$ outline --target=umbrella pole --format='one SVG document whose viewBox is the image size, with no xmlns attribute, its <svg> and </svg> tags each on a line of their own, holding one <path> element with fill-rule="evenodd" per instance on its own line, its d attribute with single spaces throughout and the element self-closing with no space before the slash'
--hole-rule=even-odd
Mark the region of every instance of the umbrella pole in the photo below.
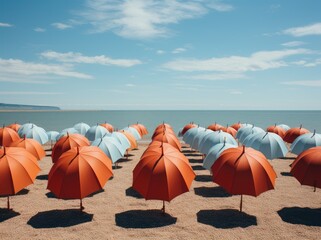
<svg viewBox="0 0 321 240">
<path fill-rule="evenodd" d="M 241 195 L 240 206 L 240 212 L 242 212 L 242 205 L 243 195 Z"/>
<path fill-rule="evenodd" d="M 162 209 L 161 209 L 163 214 L 165 214 L 165 201 L 163 199 L 163 205 Z"/>
<path fill-rule="evenodd" d="M 10 200 L 8 195 L 7 198 L 7 209 L 10 210 Z"/>
<path fill-rule="evenodd" d="M 80 210 L 82 213 L 84 208 L 82 204 L 82 199 L 80 199 Z"/>
<path fill-rule="evenodd" d="M 128 150 L 126 150 L 126 160 L 128 160 Z"/>
</svg>

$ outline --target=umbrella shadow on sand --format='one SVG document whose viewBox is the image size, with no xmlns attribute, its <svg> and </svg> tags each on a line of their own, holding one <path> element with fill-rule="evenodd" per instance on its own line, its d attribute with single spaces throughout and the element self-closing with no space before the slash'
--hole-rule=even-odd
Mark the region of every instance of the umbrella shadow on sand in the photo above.
<svg viewBox="0 0 321 240">
<path fill-rule="evenodd" d="M 194 190 L 195 194 L 203 197 L 210 198 L 214 198 L 214 197 L 218 198 L 231 197 L 232 195 L 226 192 L 223 188 L 219 186 L 214 186 L 216 187 L 202 187 L 194 188 Z"/>
<path fill-rule="evenodd" d="M 138 192 L 131 187 L 130 187 L 126 189 L 125 192 L 126 196 L 135 197 L 133 198 L 141 199 L 143 198 Z"/>
<path fill-rule="evenodd" d="M 203 162 L 203 159 L 188 159 L 191 164 L 194 163 L 198 163 L 198 164 Z"/>
<path fill-rule="evenodd" d="M 44 174 L 42 175 L 38 175 L 36 178 L 36 179 L 41 180 L 48 180 L 48 174 Z"/>
<path fill-rule="evenodd" d="M 218 228 L 224 229 L 241 227 L 242 228 L 251 227 L 249 226 L 257 225 L 257 219 L 256 217 L 237 210 L 231 209 L 224 209 L 220 210 L 200 210 L 197 214 L 197 220 L 198 222 Z"/>
<path fill-rule="evenodd" d="M 175 224 L 177 220 L 178 219 L 166 213 L 162 213 L 162 211 L 158 210 L 131 210 L 126 212 L 118 213 L 115 216 L 115 221 L 117 226 L 125 228 L 153 228 L 162 227 L 174 224 Z"/>
<path fill-rule="evenodd" d="M 8 210 L 7 208 L 0 208 L 0 223 L 5 221 L 9 219 L 20 215 L 20 213 L 18 212 L 13 211 L 12 209 Z"/>
<path fill-rule="evenodd" d="M 34 228 L 49 228 L 64 227 L 68 227 L 73 226 L 92 221 L 93 217 L 93 214 L 89 214 L 85 212 L 82 212 L 77 209 L 69 209 L 65 210 L 54 210 L 42 212 L 38 212 L 37 214 L 30 218 L 27 224 L 33 227 Z"/>
<path fill-rule="evenodd" d="M 205 167 L 204 169 L 202 165 L 193 165 L 192 168 L 194 171 L 199 170 L 205 170 Z"/>
<path fill-rule="evenodd" d="M 293 224 L 297 224 L 309 226 L 317 226 L 321 227 L 321 217 L 320 219 L 321 213 L 321 208 L 317 209 L 307 208 L 293 207 L 289 207 L 291 208 L 284 208 L 280 210 L 277 212 L 283 221 L 289 223 Z"/>
<path fill-rule="evenodd" d="M 47 198 L 51 198 L 60 199 L 56 197 L 54 193 L 50 192 L 48 192 L 45 194 L 47 197 Z M 105 192 L 105 190 L 103 189 L 101 189 L 87 196 L 88 197 L 92 197 L 97 194 Z"/>
<path fill-rule="evenodd" d="M 280 173 L 282 176 L 291 177 L 292 177 L 292 174 L 289 172 L 282 172 Z"/>
<path fill-rule="evenodd" d="M 200 182 L 212 182 L 212 176 L 208 175 L 196 175 L 195 179 L 193 180 Z"/>
</svg>

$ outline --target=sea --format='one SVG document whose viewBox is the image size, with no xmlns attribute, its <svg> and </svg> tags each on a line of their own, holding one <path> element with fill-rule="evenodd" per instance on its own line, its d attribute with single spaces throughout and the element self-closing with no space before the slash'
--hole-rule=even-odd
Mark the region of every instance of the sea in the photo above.
<svg viewBox="0 0 321 240">
<path fill-rule="evenodd" d="M 15 122 L 20 124 L 29 123 L 33 123 L 43 128 L 47 131 L 59 131 L 71 127 L 77 123 L 84 122 L 91 126 L 106 122 L 111 124 L 117 129 L 121 129 L 137 122 L 146 126 L 150 134 L 144 137 L 149 139 L 155 128 L 160 124 L 164 122 L 170 124 L 176 133 L 187 124 L 192 122 L 206 128 L 209 124 L 217 123 L 226 126 L 239 122 L 244 123 L 250 123 L 255 125 L 264 129 L 271 125 L 278 124 L 285 124 L 291 127 L 298 127 L 301 125 L 311 131 L 316 130 L 317 133 L 321 133 L 321 111 L 284 111 L 232 110 L 194 110 L 190 111 L 184 110 L 136 110 L 84 111 L 64 111 L 6 111 L 0 112 L 0 125 L 8 125 Z"/>
</svg>

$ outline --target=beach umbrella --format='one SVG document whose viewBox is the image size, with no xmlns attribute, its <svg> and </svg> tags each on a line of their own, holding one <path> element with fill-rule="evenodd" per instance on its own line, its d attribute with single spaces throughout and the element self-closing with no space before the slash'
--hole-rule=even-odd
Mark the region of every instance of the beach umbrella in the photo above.
<svg viewBox="0 0 321 240">
<path fill-rule="evenodd" d="M 204 131 L 199 131 L 195 136 L 192 141 L 191 146 L 192 149 L 194 149 L 198 150 L 200 145 L 200 143 L 205 136 L 211 133 L 213 133 L 213 131 L 209 129 L 204 129 Z"/>
<path fill-rule="evenodd" d="M 130 147 L 126 150 L 132 150 L 137 148 L 138 147 L 137 142 L 135 138 L 130 132 L 122 130 L 118 131 L 125 136 L 129 142 L 130 143 Z"/>
<path fill-rule="evenodd" d="M 205 136 L 201 141 L 199 145 L 199 151 L 204 154 L 208 154 L 210 149 L 215 145 L 220 143 L 224 143 L 225 142 L 236 146 L 238 145 L 236 141 L 233 137 L 233 136 L 225 132 L 221 131 L 215 131 Z"/>
<path fill-rule="evenodd" d="M 75 134 L 71 134 L 67 133 L 67 135 L 60 138 L 53 147 L 51 156 L 52 158 L 52 162 L 55 163 L 63 153 L 69 150 L 74 147 L 84 146 L 88 146 L 91 144 L 90 143 L 87 138 L 82 135 L 77 133 Z"/>
<path fill-rule="evenodd" d="M 182 137 L 183 136 L 182 132 L 183 128 L 180 128 L 178 131 L 178 137 Z"/>
<path fill-rule="evenodd" d="M 199 127 L 190 128 L 188 131 L 187 130 L 183 136 L 183 141 L 191 146 L 195 137 L 196 137 L 198 133 L 205 131 L 205 128 L 201 127 L 197 126 Z"/>
<path fill-rule="evenodd" d="M 241 129 L 242 125 L 239 121 L 238 123 L 232 124 L 231 127 L 235 129 L 237 132 L 239 129 L 240 127 Z"/>
<path fill-rule="evenodd" d="M 7 126 L 7 127 L 12 129 L 17 132 L 18 132 L 18 131 L 21 126 L 21 125 L 17 123 L 14 123 Z"/>
<path fill-rule="evenodd" d="M 173 130 L 172 126 L 169 124 L 164 122 L 156 126 L 155 131 L 159 129 L 159 128 L 164 129 L 162 128 L 166 128 L 166 130 L 171 129 Z"/>
<path fill-rule="evenodd" d="M 91 146 L 96 146 L 100 148 L 112 161 L 114 163 L 115 163 L 124 156 L 124 154 L 126 150 L 115 138 L 111 137 L 105 137 L 97 139 L 91 143 Z"/>
<path fill-rule="evenodd" d="M 132 127 L 128 126 L 130 127 L 123 128 L 122 130 L 126 131 L 132 134 L 135 138 L 137 140 L 141 139 L 142 136 L 136 128 Z"/>
<path fill-rule="evenodd" d="M 227 127 L 222 127 L 221 130 L 232 135 L 235 139 L 236 138 L 237 130 L 234 128 L 227 125 Z"/>
<path fill-rule="evenodd" d="M 190 124 L 185 125 L 182 130 L 181 133 L 183 137 L 185 133 L 185 131 L 186 133 L 189 129 L 194 128 L 199 126 L 193 123 L 188 123 Z"/>
<path fill-rule="evenodd" d="M 102 189 L 108 180 L 113 174 L 111 160 L 106 156 L 102 150 L 94 146 L 84 146 L 80 147 L 74 147 L 62 154 L 55 164 L 52 167 L 48 176 L 48 183 L 47 187 L 57 198 L 64 199 L 80 199 L 80 208 L 82 211 L 82 199 L 95 192 Z"/>
<path fill-rule="evenodd" d="M 303 185 L 306 185 L 314 187 L 314 192 L 317 188 L 321 188 L 321 148 L 319 145 L 318 147 L 314 147 L 307 150 L 306 150 L 299 155 L 292 164 L 290 173 Z"/>
<path fill-rule="evenodd" d="M 126 149 L 130 148 L 131 144 L 125 135 L 119 132 L 113 132 L 109 135 L 114 138 Z"/>
<path fill-rule="evenodd" d="M 195 177 L 195 174 L 192 169 L 187 158 L 175 148 L 169 144 L 163 142 L 160 147 L 156 146 L 149 147 L 144 153 L 133 171 L 133 183 L 132 187 L 138 192 L 147 200 L 153 199 L 155 200 L 163 200 L 163 212 L 165 212 L 165 201 L 169 202 L 174 198 L 188 191 Z"/>
<path fill-rule="evenodd" d="M 209 129 L 213 131 L 218 131 L 222 129 L 224 127 L 222 125 L 218 124 L 215 122 L 215 123 L 208 126 L 207 129 Z"/>
<path fill-rule="evenodd" d="M 90 127 L 86 133 L 85 136 L 89 141 L 94 141 L 96 139 L 101 138 L 107 134 L 109 134 L 109 131 L 105 128 L 97 124 L 97 125 Z"/>
<path fill-rule="evenodd" d="M 35 125 L 32 125 L 31 128 L 25 128 L 18 132 L 20 137 L 22 138 L 24 137 L 33 139 L 37 141 L 41 144 L 43 144 L 47 143 L 49 139 L 48 138 L 47 132 L 42 128 Z"/>
<path fill-rule="evenodd" d="M 33 155 L 26 150 L 22 148 L 10 147 L 4 147 L 0 149 L 0 196 L 7 196 L 7 208 L 10 209 L 9 196 L 17 193 L 24 188 L 29 185 L 33 183 L 40 169 L 38 165 L 37 160 Z"/>
<path fill-rule="evenodd" d="M 161 134 L 165 132 L 166 133 L 170 133 L 176 136 L 176 135 L 173 129 L 167 124 L 164 124 L 160 125 L 156 128 L 155 129 L 153 133 L 152 138 L 153 139 L 156 135 Z"/>
<path fill-rule="evenodd" d="M 83 122 L 81 122 L 76 124 L 72 127 L 78 131 L 78 133 L 85 136 L 87 131 L 89 130 L 90 126 L 87 124 Z"/>
<path fill-rule="evenodd" d="M 25 131 L 29 129 L 30 129 L 35 126 L 37 125 L 32 123 L 29 122 L 29 123 L 22 124 L 18 130 L 19 137 L 20 136 L 24 137 L 23 136 L 23 135 L 20 133 Z"/>
<path fill-rule="evenodd" d="M 288 151 L 288 150 L 282 138 L 278 135 L 274 133 L 268 132 L 262 132 L 256 134 L 250 135 L 244 140 L 243 144 L 248 147 L 252 147 L 252 148 L 257 150 L 264 154 L 267 159 L 273 159 L 283 157 L 285 157 Z"/>
<path fill-rule="evenodd" d="M 321 146 L 321 134 L 317 134 L 315 130 L 314 131 L 313 133 L 308 133 L 301 135 L 295 139 L 293 143 L 291 144 L 290 151 L 298 155 L 302 152 L 310 148 L 318 146 Z"/>
<path fill-rule="evenodd" d="M 286 131 L 290 129 L 290 126 L 289 126 L 285 124 L 278 124 L 277 126 L 282 128 Z"/>
<path fill-rule="evenodd" d="M 267 127 L 266 131 L 269 132 L 271 132 L 277 134 L 283 139 L 285 135 L 286 131 L 285 129 L 279 126 L 278 127 L 275 123 L 275 125 Z"/>
<path fill-rule="evenodd" d="M 74 128 L 67 128 L 65 129 L 64 129 L 57 135 L 56 140 L 57 141 L 64 136 L 67 136 L 69 134 L 79 134 L 79 132 Z"/>
<path fill-rule="evenodd" d="M 211 169 L 213 174 L 213 181 L 225 189 L 228 193 L 236 195 L 241 195 L 240 210 L 242 212 L 242 203 L 243 195 L 257 196 L 264 192 L 274 188 L 275 184 L 276 174 L 273 168 L 262 153 L 254 149 L 243 146 L 242 147 L 232 148 L 224 150 L 218 159 L 214 163 Z"/>
<path fill-rule="evenodd" d="M 2 127 L 4 128 L 0 128 L 0 146 L 9 146 L 12 142 L 20 139 L 20 138 L 17 132 L 12 129 L 8 127 Z"/>
<path fill-rule="evenodd" d="M 174 134 L 167 132 L 162 132 L 164 133 L 160 133 L 152 138 L 153 141 L 157 141 L 167 143 L 174 147 L 178 150 L 180 151 L 181 149 L 181 145 L 178 139 Z"/>
<path fill-rule="evenodd" d="M 143 136 L 148 134 L 147 128 L 142 124 L 136 123 L 137 124 L 133 124 L 129 126 L 134 128 L 139 132 L 140 136 Z"/>
<path fill-rule="evenodd" d="M 203 161 L 203 168 L 207 169 L 207 170 L 211 171 L 211 168 L 214 163 L 219 157 L 224 150 L 231 148 L 237 148 L 237 146 L 235 145 L 224 142 L 223 143 L 219 143 L 215 145 L 211 148 L 210 149 L 208 153 Z"/>
<path fill-rule="evenodd" d="M 99 125 L 105 128 L 111 133 L 114 131 L 114 127 L 110 124 L 106 122 Z"/>
<path fill-rule="evenodd" d="M 33 155 L 38 160 L 39 160 L 43 159 L 46 155 L 46 154 L 43 148 L 39 142 L 33 139 L 29 139 L 24 137 L 11 143 L 10 146 L 11 147 L 18 147 L 23 148 Z"/>
<path fill-rule="evenodd" d="M 55 131 L 47 131 L 48 138 L 50 142 L 51 147 L 52 149 L 52 143 L 57 141 L 57 137 L 59 134 L 59 132 Z"/>
<path fill-rule="evenodd" d="M 306 134 L 304 133 L 309 133 L 310 131 L 302 127 L 302 125 L 299 126 L 301 127 L 291 128 L 288 130 L 287 130 L 285 135 L 283 139 L 285 142 L 289 143 L 293 143 L 295 139 L 301 135 Z"/>
<path fill-rule="evenodd" d="M 253 126 L 244 126 L 246 127 L 241 127 L 237 132 L 236 138 L 238 139 L 240 143 L 244 143 L 243 142 L 247 136 L 248 137 L 250 135 L 257 134 L 255 133 L 266 132 L 261 128 Z"/>
</svg>

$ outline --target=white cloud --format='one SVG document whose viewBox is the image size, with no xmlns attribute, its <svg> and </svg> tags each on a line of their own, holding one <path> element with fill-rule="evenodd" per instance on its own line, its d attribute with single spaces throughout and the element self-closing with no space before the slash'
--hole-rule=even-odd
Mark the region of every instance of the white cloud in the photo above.
<svg viewBox="0 0 321 240">
<path fill-rule="evenodd" d="M 161 55 L 165 53 L 165 51 L 163 50 L 158 50 L 155 52 L 159 55 Z"/>
<path fill-rule="evenodd" d="M 320 22 L 318 23 L 317 23 L 301 27 L 296 27 L 287 29 L 283 31 L 284 34 L 293 35 L 291 36 L 299 37 L 311 35 L 321 35 L 321 22 Z"/>
<path fill-rule="evenodd" d="M 62 30 L 69 29 L 67 28 L 72 28 L 72 25 L 63 23 L 61 23 L 55 22 L 57 23 L 52 23 L 51 25 L 56 28 Z"/>
<path fill-rule="evenodd" d="M 129 87 L 135 87 L 137 85 L 131 84 L 127 84 L 124 86 Z"/>
<path fill-rule="evenodd" d="M 8 23 L 4 23 L 0 22 L 0 27 L 13 27 L 13 25 Z"/>
<path fill-rule="evenodd" d="M 226 72 L 228 73 L 219 73 L 201 74 L 192 75 L 184 76 L 180 77 L 184 79 L 197 80 L 232 80 L 245 79 L 246 77 L 244 74 L 240 73 L 232 73 Z"/>
<path fill-rule="evenodd" d="M 42 92 L 26 91 L 1 91 L 0 94 L 3 95 L 59 95 L 64 93 L 61 92 Z"/>
<path fill-rule="evenodd" d="M 283 67 L 289 65 L 283 60 L 284 58 L 296 55 L 308 54 L 312 52 L 307 49 L 285 49 L 287 50 L 271 51 L 262 51 L 254 53 L 248 57 L 238 56 L 234 56 L 219 58 L 214 58 L 202 60 L 196 59 L 183 59 L 171 61 L 164 64 L 165 68 L 178 71 L 184 71 L 188 72 L 199 71 L 230 72 L 238 72 L 240 73 L 250 71 L 257 71 L 270 69 Z"/>
<path fill-rule="evenodd" d="M 170 35 L 171 31 L 166 27 L 171 24 L 176 24 L 183 20 L 197 18 L 206 14 L 212 9 L 219 11 L 228 11 L 232 9 L 232 6 L 219 1 L 201 0 L 194 1 L 192 0 L 165 0 L 167 1 L 151 0 L 147 1 L 143 0 L 119 1 L 111 0 L 87 0 L 85 10 L 77 12 L 76 14 L 83 18 L 84 23 L 88 23 L 93 27 L 92 32 L 99 33 L 108 31 L 112 31 L 123 37 L 139 39 L 162 37 Z"/>
<path fill-rule="evenodd" d="M 36 32 L 44 32 L 47 30 L 43 28 L 38 27 L 33 30 Z"/>
<path fill-rule="evenodd" d="M 113 59 L 105 56 L 105 55 L 96 56 L 88 57 L 90 56 L 85 56 L 80 53 L 76 53 L 72 52 L 62 53 L 52 51 L 42 52 L 41 55 L 43 57 L 52 60 L 54 60 L 67 63 L 85 63 L 90 64 L 111 65 L 122 67 L 131 67 L 135 65 L 143 63 L 139 60 L 135 59 Z"/>
<path fill-rule="evenodd" d="M 229 94 L 236 95 L 241 95 L 244 93 L 242 91 L 236 90 L 231 90 L 230 89 Z"/>
<path fill-rule="evenodd" d="M 308 80 L 304 81 L 294 81 L 282 82 L 282 84 L 289 85 L 296 85 L 300 86 L 313 87 L 321 87 L 321 80 Z"/>
<path fill-rule="evenodd" d="M 321 64 L 321 59 L 317 59 L 313 62 L 305 63 L 304 66 L 309 67 L 313 67 L 317 66 Z"/>
<path fill-rule="evenodd" d="M 304 42 L 300 41 L 291 41 L 289 42 L 288 42 L 281 44 L 282 46 L 287 47 L 296 47 L 306 44 Z"/>
<path fill-rule="evenodd" d="M 93 77 L 87 74 L 82 73 L 74 71 L 72 65 L 65 65 L 67 64 L 62 65 L 46 64 L 30 62 L 26 62 L 18 59 L 0 59 L 0 81 L 13 82 L 38 83 L 43 81 L 37 81 L 38 76 L 42 76 L 45 78 L 49 76 L 69 77 L 73 78 L 86 79 L 92 79 Z M 30 77 L 35 77 L 36 79 L 34 80 Z M 28 79 L 24 80 L 25 76 Z"/>
<path fill-rule="evenodd" d="M 186 51 L 188 49 L 184 48 L 177 48 L 173 50 L 172 53 L 174 54 L 178 54 Z"/>
</svg>

